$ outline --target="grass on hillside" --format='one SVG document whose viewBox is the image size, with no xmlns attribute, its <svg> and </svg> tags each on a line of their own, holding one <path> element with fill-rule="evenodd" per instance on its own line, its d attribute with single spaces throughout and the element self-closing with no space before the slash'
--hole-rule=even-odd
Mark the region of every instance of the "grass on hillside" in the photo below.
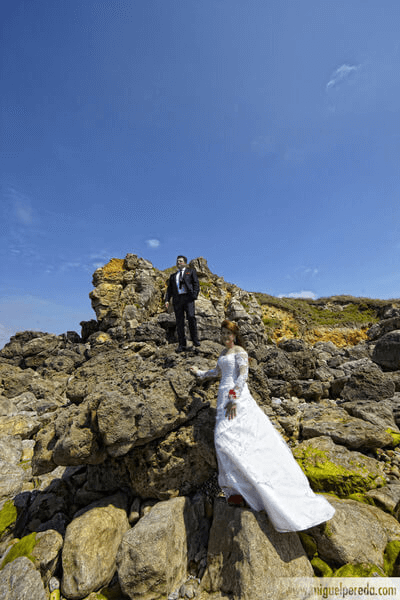
<svg viewBox="0 0 400 600">
<path fill-rule="evenodd" d="M 338 296 L 327 298 L 322 298 L 317 300 L 296 298 L 280 298 L 260 293 L 254 293 L 261 306 L 270 306 L 284 311 L 293 316 L 295 320 L 307 327 L 341 327 L 370 326 L 381 318 L 382 309 L 390 303 L 390 301 L 359 298 L 348 296 Z M 267 325 L 271 327 L 275 326 L 274 319 L 268 319 Z M 276 325 L 280 324 L 277 319 Z"/>
</svg>

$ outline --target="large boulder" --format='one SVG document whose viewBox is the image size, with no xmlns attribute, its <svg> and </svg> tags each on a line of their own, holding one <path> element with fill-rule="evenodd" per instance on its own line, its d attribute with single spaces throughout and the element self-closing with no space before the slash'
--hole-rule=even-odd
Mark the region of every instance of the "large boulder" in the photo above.
<svg viewBox="0 0 400 600">
<path fill-rule="evenodd" d="M 376 340 L 380 338 L 389 332 L 394 331 L 400 329 L 400 317 L 398 309 L 392 309 L 392 316 L 389 316 L 389 313 L 385 314 L 383 319 L 379 323 L 375 323 L 367 332 L 369 340 Z"/>
<path fill-rule="evenodd" d="M 73 520 L 67 527 L 62 554 L 63 575 L 62 582 L 62 592 L 69 600 L 79 600 L 110 582 L 116 570 L 116 559 L 117 551 L 124 535 L 129 528 L 129 523 L 127 517 L 127 498 L 120 494 L 102 501 Z"/>
<path fill-rule="evenodd" d="M 395 385 L 382 371 L 378 366 L 368 359 L 362 359 L 359 361 L 355 361 L 354 366 L 349 363 L 345 363 L 342 367 L 348 375 L 348 377 L 340 394 L 341 398 L 348 401 L 369 400 L 379 401 L 387 398 L 391 398 L 395 392 Z"/>
<path fill-rule="evenodd" d="M 393 440 L 390 434 L 383 428 L 359 418 L 351 416 L 347 411 L 339 407 L 333 407 L 321 405 L 310 405 L 305 411 L 301 423 L 301 432 L 304 439 L 308 439 L 323 436 L 329 436 L 335 443 L 343 445 L 350 449 L 371 448 L 376 448 L 393 445 Z"/>
<path fill-rule="evenodd" d="M 209 593 L 222 592 L 244 600 L 264 600 L 269 597 L 280 600 L 301 598 L 299 590 L 297 595 L 291 584 L 291 577 L 313 577 L 313 570 L 296 533 L 277 534 L 265 513 L 227 506 L 225 502 L 217 500 L 214 506 L 214 516 L 210 534 L 206 571 L 201 583 L 203 588 Z"/>
<path fill-rule="evenodd" d="M 305 441 L 301 443 L 293 449 L 293 454 L 308 478 L 313 489 L 318 492 L 323 491 L 327 492 L 331 491 L 343 498 L 353 493 L 363 492 L 383 486 L 386 482 L 383 464 L 378 461 L 359 452 L 351 451 L 340 445 L 335 444 L 330 437 L 323 436 Z"/>
<path fill-rule="evenodd" d="M 390 430 L 399 434 L 399 430 L 395 422 L 392 399 L 379 401 L 369 400 L 362 400 L 342 403 L 342 407 L 351 415 L 371 423 L 382 430 Z"/>
<path fill-rule="evenodd" d="M 376 344 L 372 356 L 372 360 L 386 370 L 395 371 L 400 369 L 400 331 L 398 328 L 397 330 L 388 332 L 379 339 Z"/>
<path fill-rule="evenodd" d="M 190 538 L 194 536 L 199 524 L 197 515 L 189 499 L 184 497 L 178 497 L 157 504 L 131 529 L 124 536 L 118 551 L 117 562 L 119 579 L 122 591 L 133 600 L 163 600 L 180 587 L 186 579 L 188 563 L 195 550 L 190 551 Z"/>
<path fill-rule="evenodd" d="M 321 559 L 329 564 L 337 567 L 348 563 L 357 564 L 364 563 L 376 565 L 382 568 L 384 567 L 384 551 L 389 541 L 400 541 L 400 524 L 394 517 L 373 506 L 350 500 L 341 500 L 329 496 L 329 501 L 336 510 L 335 514 L 329 522 L 323 525 L 315 527 L 308 531 L 316 541 L 318 553 Z"/>
</svg>

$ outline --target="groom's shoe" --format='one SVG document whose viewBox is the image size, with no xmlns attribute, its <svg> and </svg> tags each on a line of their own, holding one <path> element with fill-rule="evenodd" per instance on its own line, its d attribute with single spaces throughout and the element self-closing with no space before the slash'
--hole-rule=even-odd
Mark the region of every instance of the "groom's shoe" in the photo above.
<svg viewBox="0 0 400 600">
<path fill-rule="evenodd" d="M 193 341 L 193 346 L 196 347 L 200 347 L 200 345 L 201 345 L 199 341 L 198 340 L 194 342 Z"/>
<path fill-rule="evenodd" d="M 177 349 L 175 351 L 176 353 L 180 353 L 185 351 L 187 350 L 187 346 L 185 346 L 179 345 Z"/>
</svg>

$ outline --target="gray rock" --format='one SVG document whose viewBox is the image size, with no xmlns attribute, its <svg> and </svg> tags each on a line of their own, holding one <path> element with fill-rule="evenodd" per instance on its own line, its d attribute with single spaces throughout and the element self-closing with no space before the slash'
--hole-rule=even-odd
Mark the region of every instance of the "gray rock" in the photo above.
<svg viewBox="0 0 400 600">
<path fill-rule="evenodd" d="M 108 503 L 103 501 L 102 506 L 92 508 L 72 521 L 67 528 L 62 554 L 63 575 L 62 582 L 62 594 L 72 600 L 78 600 L 108 584 L 116 570 L 116 557 L 118 548 L 125 533 L 129 528 L 126 510 L 126 501 L 120 495 L 110 497 Z"/>
<path fill-rule="evenodd" d="M 278 347 L 287 352 L 298 352 L 303 351 L 307 349 L 307 344 L 304 340 L 298 339 L 284 339 L 278 343 Z"/>
<path fill-rule="evenodd" d="M 393 410 L 393 405 L 391 400 L 372 401 L 370 400 L 359 400 L 357 401 L 341 403 L 341 407 L 345 409 L 352 416 L 357 417 L 369 422 L 383 430 L 391 429 L 394 432 L 400 432 L 395 422 Z"/>
<path fill-rule="evenodd" d="M 20 557 L 6 565 L 0 573 L 0 597 L 4 600 L 47 600 L 47 595 L 40 574 L 29 559 L 25 557 Z"/>
<path fill-rule="evenodd" d="M 385 376 L 383 372 L 368 359 L 361 359 L 361 361 L 357 361 L 351 365 L 351 363 L 346 363 L 341 366 L 347 372 L 349 372 L 349 378 L 345 383 L 340 395 L 343 399 L 348 401 L 367 400 L 375 400 L 377 401 L 392 397 L 395 392 L 395 387 L 393 382 Z"/>
<path fill-rule="evenodd" d="M 1 393 L 8 398 L 12 398 L 26 391 L 30 391 L 31 386 L 35 379 L 40 379 L 40 376 L 36 372 L 31 369 L 26 369 L 24 370 L 17 366 L 9 364 L 0 363 Z"/>
<path fill-rule="evenodd" d="M 374 324 L 368 331 L 368 338 L 371 340 L 375 340 L 379 338 L 392 331 L 399 330 L 400 328 L 400 316 L 398 313 L 398 309 L 393 309 L 392 316 L 389 316 L 389 313 L 386 313 L 388 318 L 385 318 L 378 323 Z"/>
<path fill-rule="evenodd" d="M 20 461 L 22 456 L 22 443 L 19 437 L 15 437 L 11 435 L 2 435 L 0 438 L 0 460 L 6 463 L 17 465 Z"/>
<path fill-rule="evenodd" d="M 118 573 L 122 591 L 133 600 L 161 600 L 177 589 L 186 580 L 188 559 L 188 539 L 196 530 L 197 520 L 192 506 L 188 498 L 178 497 L 165 502 L 158 503 L 146 514 L 139 521 L 135 526 L 126 533 L 119 548 L 117 557 Z"/>
<path fill-rule="evenodd" d="M 372 360 L 383 368 L 388 370 L 395 371 L 400 369 L 400 330 L 398 329 L 387 333 L 378 340 L 375 346 L 372 356 Z M 400 324 L 400 318 L 396 318 L 398 319 Z"/>
<path fill-rule="evenodd" d="M 334 343 L 329 341 L 330 342 L 319 342 L 315 343 L 313 348 L 319 352 L 325 352 L 331 355 L 332 356 L 337 355 L 342 353 Z"/>
<path fill-rule="evenodd" d="M 329 436 L 335 443 L 343 445 L 350 449 L 373 448 L 388 446 L 392 445 L 393 441 L 390 435 L 380 426 L 375 425 L 358 418 L 350 416 L 348 412 L 342 408 L 336 407 L 329 408 L 321 406 L 313 406 L 305 410 L 301 424 L 301 432 L 304 438 L 308 439 L 321 436 Z"/>
<path fill-rule="evenodd" d="M 322 366 L 316 369 L 315 375 L 315 379 L 322 382 L 330 382 L 336 379 L 345 375 L 344 371 L 339 369 L 328 367 L 330 366 Z"/>
<path fill-rule="evenodd" d="M 298 372 L 293 365 L 289 358 L 289 353 L 286 353 L 279 348 L 271 347 L 266 349 L 264 361 L 262 365 L 265 373 L 268 378 L 290 380 L 300 378 Z"/>
<path fill-rule="evenodd" d="M 0 396 L 0 417 L 5 416 L 13 416 L 17 414 L 17 408 L 14 403 L 11 399 L 4 396 Z"/>
<path fill-rule="evenodd" d="M 86 464 L 84 463 L 95 464 L 102 462 L 105 457 L 105 450 L 100 447 L 100 440 L 97 434 L 95 420 L 95 409 L 97 408 L 98 400 L 92 398 L 78 406 L 73 405 L 58 412 L 55 421 L 41 431 L 41 437 L 48 430 L 55 436 L 47 443 L 47 450 L 52 444 L 52 459 L 56 465 L 62 465 L 64 466 Z M 38 455 L 40 448 L 37 443 L 35 447 L 35 454 L 32 463 L 34 469 L 35 460 L 41 459 Z"/>
<path fill-rule="evenodd" d="M 0 460 L 0 501 L 7 499 L 11 499 L 22 490 L 25 478 L 25 471 L 20 466 Z"/>
<path fill-rule="evenodd" d="M 36 536 L 36 544 L 32 552 L 35 563 L 40 571 L 43 582 L 47 585 L 50 579 L 53 575 L 57 567 L 60 553 L 63 543 L 63 538 L 61 534 L 54 530 L 48 530 L 43 532 L 38 532 Z"/>
<path fill-rule="evenodd" d="M 384 551 L 389 541 L 400 541 L 400 525 L 396 519 L 375 507 L 351 500 L 340 500 L 329 496 L 329 501 L 337 511 L 331 520 L 324 525 L 313 528 L 308 531 L 316 541 L 319 556 L 329 564 L 343 565 L 348 563 L 357 564 L 362 563 L 373 564 L 383 568 L 384 564 Z"/>
<path fill-rule="evenodd" d="M 365 358 L 370 360 L 370 348 L 367 343 L 363 342 L 351 347 L 346 348 L 346 356 L 353 360 L 359 360 Z"/>
<path fill-rule="evenodd" d="M 292 393 L 298 397 L 304 399 L 308 401 L 318 401 L 324 398 L 329 398 L 330 385 L 326 382 L 309 380 L 307 381 L 301 380 L 293 380 L 291 384 L 292 389 Z"/>
<path fill-rule="evenodd" d="M 264 600 L 270 596 L 277 600 L 298 599 L 302 597 L 300 591 L 298 596 L 291 583 L 291 577 L 313 577 L 313 571 L 297 534 L 293 533 L 280 534 L 275 531 L 264 513 L 228 506 L 224 501 L 216 500 L 214 508 L 214 518 L 210 533 L 206 571 L 201 583 L 202 587 L 209 593 L 217 593 L 232 594 L 234 598 L 243 598 L 255 600 Z"/>
<path fill-rule="evenodd" d="M 365 495 L 372 498 L 379 507 L 383 507 L 385 511 L 392 513 L 396 517 L 397 521 L 399 516 L 398 511 L 400 500 L 400 484 L 393 483 L 385 486 L 381 488 L 373 490 L 369 490 Z"/>
</svg>

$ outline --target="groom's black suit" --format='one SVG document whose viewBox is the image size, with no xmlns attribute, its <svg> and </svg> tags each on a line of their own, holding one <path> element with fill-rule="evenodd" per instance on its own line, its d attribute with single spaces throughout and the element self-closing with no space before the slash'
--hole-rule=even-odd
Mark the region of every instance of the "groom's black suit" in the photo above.
<svg viewBox="0 0 400 600">
<path fill-rule="evenodd" d="M 200 288 L 197 274 L 194 268 L 189 267 L 185 267 L 183 277 L 183 283 L 186 293 L 179 293 L 176 279 L 179 272 L 178 270 L 170 276 L 165 298 L 165 302 L 169 302 L 171 297 L 173 298 L 173 304 L 176 320 L 176 324 L 179 346 L 186 347 L 186 340 L 184 324 L 184 316 L 186 312 L 191 337 L 194 344 L 198 345 L 197 323 L 196 323 L 194 302 L 198 296 Z"/>
</svg>

